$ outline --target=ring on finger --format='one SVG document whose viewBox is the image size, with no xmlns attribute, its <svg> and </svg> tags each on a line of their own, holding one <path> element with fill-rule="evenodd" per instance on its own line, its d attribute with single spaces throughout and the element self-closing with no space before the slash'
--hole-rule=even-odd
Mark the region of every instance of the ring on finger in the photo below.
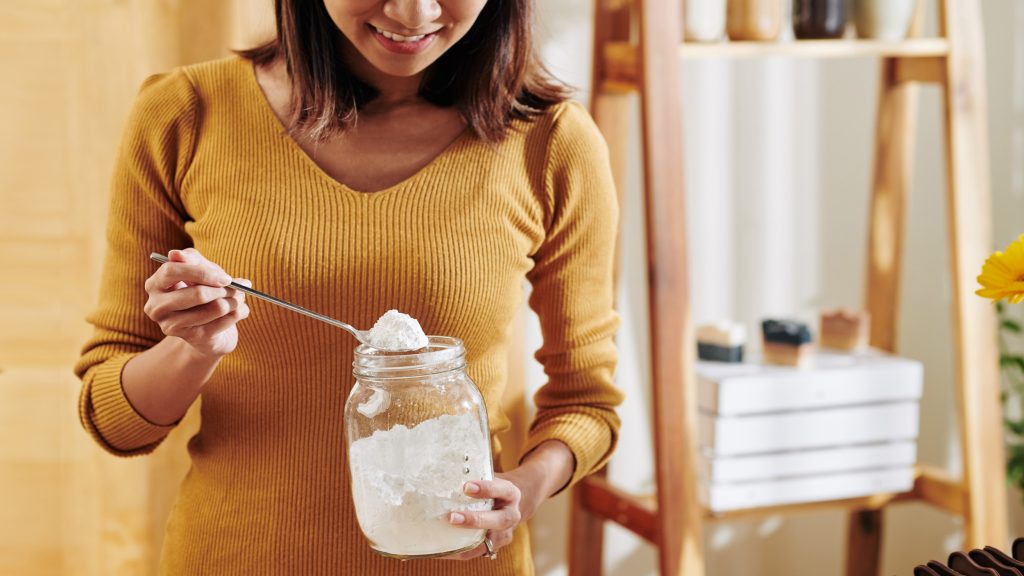
<svg viewBox="0 0 1024 576">
<path fill-rule="evenodd" d="M 489 537 L 484 539 L 484 543 L 486 550 L 486 557 L 491 560 L 495 560 L 497 556 L 493 543 Z"/>
</svg>

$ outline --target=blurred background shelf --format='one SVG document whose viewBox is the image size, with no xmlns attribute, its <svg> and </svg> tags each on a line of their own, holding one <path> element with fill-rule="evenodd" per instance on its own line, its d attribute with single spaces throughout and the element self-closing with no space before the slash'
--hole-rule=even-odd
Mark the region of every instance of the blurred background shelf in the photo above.
<svg viewBox="0 0 1024 576">
<path fill-rule="evenodd" d="M 937 0 L 939 29 L 937 38 L 921 38 L 924 5 L 920 1 L 909 39 L 902 41 L 838 40 L 775 42 L 680 43 L 682 27 L 676 0 L 596 0 L 591 110 L 608 143 L 617 184 L 623 190 L 632 103 L 629 91 L 639 95 L 651 374 L 651 395 L 656 495 L 634 496 L 611 484 L 602 473 L 586 479 L 573 491 L 569 574 L 583 576 L 602 573 L 603 522 L 610 521 L 629 529 L 658 548 L 660 574 L 698 576 L 705 573 L 703 527 L 706 521 L 839 508 L 848 512 L 845 567 L 846 576 L 878 576 L 884 511 L 890 503 L 921 501 L 964 518 L 965 548 L 1007 543 L 1006 495 L 995 315 L 990 305 L 974 295 L 974 274 L 989 252 L 992 226 L 983 41 L 979 4 L 973 0 Z M 878 58 L 881 75 L 874 143 L 874 166 L 870 198 L 864 307 L 872 316 L 870 346 L 886 352 L 896 352 L 909 191 L 913 167 L 918 84 L 937 84 L 944 98 L 948 256 L 951 264 L 949 316 L 953 330 L 955 396 L 963 467 L 962 480 L 919 464 L 914 470 L 912 490 L 857 498 L 752 508 L 711 515 L 700 499 L 695 343 L 692 334 L 684 187 L 680 69 L 695 59 L 763 57 L 835 59 Z"/>
<path fill-rule="evenodd" d="M 944 38 L 921 38 L 895 42 L 850 39 L 832 40 L 801 40 L 782 42 L 727 41 L 716 43 L 685 42 L 678 45 L 678 55 L 681 60 L 728 59 L 743 59 L 777 57 L 815 59 L 886 58 L 905 62 L 910 60 L 929 61 L 937 66 L 943 64 L 940 60 L 949 54 L 949 42 Z M 639 45 L 627 42 L 609 42 L 603 46 L 604 59 L 600 65 L 604 71 L 603 83 L 620 84 L 633 89 L 639 80 Z M 941 76 L 935 75 L 922 80 L 937 82 L 941 80 Z"/>
</svg>

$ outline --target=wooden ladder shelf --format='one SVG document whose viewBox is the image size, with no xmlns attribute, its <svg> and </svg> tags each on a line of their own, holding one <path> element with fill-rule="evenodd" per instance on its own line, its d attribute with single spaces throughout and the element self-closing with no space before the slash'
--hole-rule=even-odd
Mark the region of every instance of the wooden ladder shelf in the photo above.
<svg viewBox="0 0 1024 576">
<path fill-rule="evenodd" d="M 614 172 L 621 195 L 631 108 L 630 92 L 638 92 L 640 105 L 651 339 L 652 399 L 656 496 L 633 496 L 611 485 L 601 472 L 574 488 L 570 543 L 570 575 L 591 576 L 601 573 L 604 521 L 618 523 L 657 547 L 661 575 L 704 575 L 702 525 L 704 521 L 839 507 L 849 512 L 845 573 L 849 576 L 878 576 L 884 507 L 896 501 L 924 501 L 963 518 L 967 548 L 1008 543 L 1002 426 L 994 310 L 974 294 L 976 273 L 991 248 L 991 203 L 988 167 L 983 38 L 978 0 L 938 0 L 940 33 L 938 38 L 920 38 L 923 9 L 920 2 L 909 40 L 897 42 L 851 40 L 682 44 L 678 0 L 596 0 L 592 113 L 609 144 Z M 688 59 L 758 57 L 764 55 L 821 58 L 876 57 L 882 61 L 868 240 L 866 307 L 872 315 L 871 342 L 874 347 L 895 352 L 899 314 L 899 287 L 913 158 L 918 83 L 937 83 L 943 91 L 948 215 L 956 389 L 964 478 L 950 479 L 944 472 L 919 465 L 913 489 L 907 493 L 738 511 L 714 517 L 699 502 L 697 484 L 695 353 L 690 314 L 684 209 L 680 69 Z"/>
</svg>

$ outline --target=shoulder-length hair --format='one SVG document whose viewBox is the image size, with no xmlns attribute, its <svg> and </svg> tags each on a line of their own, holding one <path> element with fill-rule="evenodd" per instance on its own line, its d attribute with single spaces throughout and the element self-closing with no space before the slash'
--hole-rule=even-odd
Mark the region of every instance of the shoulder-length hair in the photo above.
<svg viewBox="0 0 1024 576">
<path fill-rule="evenodd" d="M 500 142 L 514 120 L 528 120 L 569 97 L 570 91 L 547 71 L 534 52 L 532 40 L 532 0 L 488 0 L 478 18 L 466 35 L 427 69 L 420 87 L 420 96 L 435 105 L 456 107 L 477 136 L 488 142 Z M 313 139 L 323 139 L 351 128 L 357 120 L 359 107 L 376 97 L 376 90 L 347 69 L 340 55 L 341 34 L 327 12 L 322 0 L 275 0 L 276 37 L 261 45 L 238 53 L 260 65 L 282 58 L 292 82 L 291 111 L 288 125 L 289 131 L 304 130 Z"/>
</svg>

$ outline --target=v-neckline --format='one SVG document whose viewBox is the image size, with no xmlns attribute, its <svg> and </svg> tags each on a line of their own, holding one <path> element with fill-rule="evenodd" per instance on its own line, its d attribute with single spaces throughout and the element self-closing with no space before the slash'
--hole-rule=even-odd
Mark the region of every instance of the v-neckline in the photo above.
<svg viewBox="0 0 1024 576">
<path fill-rule="evenodd" d="M 237 56 L 240 62 L 248 71 L 246 82 L 251 88 L 257 100 L 260 113 L 272 121 L 272 125 L 279 129 L 274 132 L 277 136 L 286 140 L 285 145 L 323 180 L 333 187 L 361 197 L 377 197 L 389 194 L 411 186 L 425 177 L 430 172 L 435 171 L 470 140 L 471 131 L 467 126 L 433 158 L 409 176 L 394 184 L 375 191 L 365 191 L 357 190 L 332 176 L 309 155 L 291 135 L 273 109 L 258 80 L 255 62 Z"/>
</svg>

